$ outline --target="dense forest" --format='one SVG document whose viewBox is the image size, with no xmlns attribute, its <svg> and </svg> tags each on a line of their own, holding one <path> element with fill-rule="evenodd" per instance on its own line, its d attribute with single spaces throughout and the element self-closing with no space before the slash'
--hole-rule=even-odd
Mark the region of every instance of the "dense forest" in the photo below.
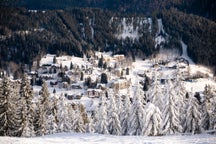
<svg viewBox="0 0 216 144">
<path fill-rule="evenodd" d="M 45 0 L 47 1 L 40 0 L 13 0 L 13 5 L 14 4 L 16 3 L 14 1 L 17 1 L 17 5 L 26 7 L 32 9 L 60 9 L 76 7 L 94 7 L 106 9 L 114 11 L 143 13 L 150 14 L 155 10 L 168 9 L 172 7 L 178 8 L 182 11 L 187 13 L 191 13 L 209 18 L 214 20 L 215 22 L 216 18 L 215 14 L 216 12 L 216 2 L 213 0 L 204 0 L 206 1 L 200 0 L 64 0 L 63 4 L 61 0 Z"/>
<path fill-rule="evenodd" d="M 182 39 L 184 41 L 188 44 L 188 51 L 190 56 L 196 63 L 213 66 L 216 66 L 216 58 L 215 60 L 216 54 L 216 38 L 215 40 L 216 34 L 216 23 L 207 19 L 193 15 L 192 14 L 188 15 L 175 9 L 170 9 L 172 10 L 163 10 L 161 16 L 163 20 L 164 18 L 164 26 L 167 32 L 178 39 Z"/>
<path fill-rule="evenodd" d="M 131 23 L 136 27 L 139 23 L 140 19 L 145 18 L 142 14 L 133 20 L 137 22 L 132 23 L 133 15 L 122 15 L 117 13 L 113 13 L 109 11 L 104 11 L 100 9 L 92 9 L 88 8 L 84 9 L 77 8 L 70 10 L 64 10 L 66 11 L 58 10 L 36 11 L 17 8 L 2 8 L 0 16 L 0 30 L 1 40 L 0 44 L 1 62 L 1 68 L 8 64 L 3 62 L 6 62 L 12 61 L 18 63 L 25 63 L 31 65 L 33 61 L 38 59 L 45 53 L 51 53 L 59 55 L 65 53 L 70 55 L 81 56 L 85 53 L 88 56 L 93 54 L 94 50 L 103 51 L 112 51 L 115 53 L 123 53 L 130 56 L 143 52 L 147 56 L 151 55 L 154 50 L 154 36 L 157 30 L 157 24 L 155 18 L 152 28 L 152 32 L 147 31 L 149 24 L 143 24 L 139 31 L 142 35 L 139 40 L 123 39 L 117 39 L 114 35 L 118 32 L 117 25 L 121 24 L 122 18 L 123 16 L 128 19 L 126 23 Z M 114 23 L 110 23 L 111 17 L 120 17 Z"/>
</svg>

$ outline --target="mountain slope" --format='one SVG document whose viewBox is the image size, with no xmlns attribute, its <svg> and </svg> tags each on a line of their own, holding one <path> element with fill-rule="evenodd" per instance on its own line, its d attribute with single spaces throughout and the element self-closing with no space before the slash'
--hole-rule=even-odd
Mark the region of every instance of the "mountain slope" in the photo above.
<svg viewBox="0 0 216 144">
<path fill-rule="evenodd" d="M 151 33 L 149 30 L 150 24 L 145 16 L 139 15 L 135 17 L 131 15 L 126 16 L 108 11 L 106 11 L 99 9 L 94 9 L 84 8 L 86 9 L 77 8 L 70 10 L 53 10 L 41 11 L 10 8 L 2 8 L 0 15 L 0 38 L 1 62 L 8 61 L 13 61 L 19 63 L 27 63 L 31 65 L 33 59 L 41 56 L 46 52 L 61 54 L 66 52 L 71 55 L 82 56 L 83 54 L 92 55 L 94 50 L 107 51 L 112 51 L 115 53 L 124 53 L 127 55 L 142 53 L 146 55 L 151 55 L 154 50 L 154 41 L 153 37 L 157 31 L 156 20 L 151 24 Z M 122 33 L 123 35 L 125 30 L 129 32 L 137 31 L 137 35 L 133 39 L 124 37 L 122 38 L 116 36 Z"/>
<path fill-rule="evenodd" d="M 189 55 L 194 61 L 196 63 L 212 66 L 216 66 L 216 38 L 215 40 L 216 34 L 216 23 L 207 19 L 193 15 L 192 14 L 188 15 L 175 9 L 170 9 L 172 10 L 164 10 L 161 15 L 164 20 L 164 25 L 167 32 L 174 37 L 178 39 L 182 39 L 188 45 L 188 49 Z"/>
</svg>

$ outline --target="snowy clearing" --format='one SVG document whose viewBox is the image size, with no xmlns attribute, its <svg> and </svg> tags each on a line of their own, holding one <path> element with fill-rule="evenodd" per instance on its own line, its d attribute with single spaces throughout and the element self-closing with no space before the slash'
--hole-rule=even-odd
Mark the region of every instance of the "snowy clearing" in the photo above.
<svg viewBox="0 0 216 144">
<path fill-rule="evenodd" d="M 216 140 L 216 139 L 215 135 L 207 135 L 207 134 L 188 136 L 161 136 L 153 137 L 133 136 L 113 136 L 109 135 L 91 134 L 68 133 L 67 133 L 59 133 L 61 134 L 56 134 L 42 137 L 30 138 L 24 138 L 4 137 L 0 137 L 0 143 L 3 144 L 7 144 L 11 143 L 16 144 L 45 144 L 43 143 L 50 144 L 60 143 L 63 144 L 102 144 L 100 143 L 107 144 L 214 144 Z"/>
</svg>

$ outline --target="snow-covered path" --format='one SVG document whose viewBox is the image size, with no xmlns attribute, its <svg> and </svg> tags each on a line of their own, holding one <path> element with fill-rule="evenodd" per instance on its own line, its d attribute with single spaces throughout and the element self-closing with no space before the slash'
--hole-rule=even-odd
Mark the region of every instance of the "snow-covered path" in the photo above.
<svg viewBox="0 0 216 144">
<path fill-rule="evenodd" d="M 182 56 L 180 57 L 182 57 L 187 60 L 188 60 L 189 64 L 195 64 L 192 60 L 188 55 L 187 49 L 187 45 L 182 41 L 181 40 L 182 50 Z"/>
<path fill-rule="evenodd" d="M 204 135 L 183 136 L 167 136 L 153 137 L 133 136 L 114 136 L 108 135 L 90 134 L 86 134 L 66 133 L 59 133 L 61 134 L 56 134 L 42 137 L 30 138 L 18 138 L 4 137 L 0 137 L 0 143 L 3 144 L 215 144 L 216 140 L 216 136 L 214 135 L 210 135 L 202 134 Z"/>
</svg>

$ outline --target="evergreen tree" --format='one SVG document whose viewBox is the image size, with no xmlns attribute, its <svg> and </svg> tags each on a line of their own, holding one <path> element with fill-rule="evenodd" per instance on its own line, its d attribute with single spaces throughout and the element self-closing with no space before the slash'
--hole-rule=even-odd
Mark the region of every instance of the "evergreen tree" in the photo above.
<svg viewBox="0 0 216 144">
<path fill-rule="evenodd" d="M 153 104 L 149 102 L 148 102 L 146 106 L 146 114 L 145 119 L 144 128 L 142 132 L 142 135 L 150 136 L 154 136 L 159 135 L 161 134 L 161 130 L 162 116 L 161 112 L 158 107 L 154 106 L 154 104 Z"/>
<path fill-rule="evenodd" d="M 9 114 L 8 112 L 10 111 L 8 108 L 8 101 L 11 95 L 10 81 L 8 77 L 4 76 L 2 82 L 0 84 L 0 127 L 1 125 L 0 130 L 0 136 L 4 136 L 7 135 L 8 128 L 8 124 Z"/>
<path fill-rule="evenodd" d="M 58 117 L 58 132 L 69 132 L 72 128 L 72 123 L 69 122 L 71 122 L 69 116 L 67 106 L 65 99 L 63 95 L 61 95 L 59 99 L 57 107 L 58 107 L 57 109 L 59 110 L 57 111 Z"/>
<path fill-rule="evenodd" d="M 101 76 L 101 83 L 105 84 L 109 83 L 108 82 L 107 74 L 106 73 L 102 73 Z"/>
<path fill-rule="evenodd" d="M 102 95 L 100 100 L 100 104 L 99 111 L 97 117 L 98 115 L 97 121 L 98 119 L 97 124 L 97 128 L 96 128 L 98 133 L 103 134 L 109 134 L 108 130 L 108 126 L 107 113 L 106 98 L 104 95 Z"/>
<path fill-rule="evenodd" d="M 56 56 L 54 56 L 53 59 L 53 64 L 56 64 L 57 62 Z"/>
<path fill-rule="evenodd" d="M 185 88 L 182 82 L 183 78 L 182 74 L 179 67 L 179 65 L 177 62 L 177 66 L 175 76 L 176 76 L 175 79 L 174 87 L 175 91 L 176 102 L 179 108 L 180 118 L 181 123 L 183 123 L 185 116 L 186 113 L 185 112 L 186 103 L 185 98 L 186 93 L 187 93 Z"/>
<path fill-rule="evenodd" d="M 145 82 L 143 86 L 143 91 L 148 91 L 148 86 L 146 82 Z"/>
<path fill-rule="evenodd" d="M 35 135 L 38 136 L 42 135 L 41 132 L 41 122 L 40 124 L 41 120 L 40 117 L 41 119 L 40 106 L 40 102 L 36 102 L 35 105 L 36 105 L 35 110 L 33 123 L 34 127 Z"/>
<path fill-rule="evenodd" d="M 176 99 L 173 87 L 170 80 L 169 79 L 166 83 L 166 88 L 165 86 L 166 91 L 165 96 L 165 107 L 163 113 L 163 121 L 162 128 L 163 134 L 171 134 L 180 133 L 182 132 L 182 128 L 180 120 L 179 111 L 179 107 L 178 109 Z"/>
<path fill-rule="evenodd" d="M 116 89 L 114 93 L 115 97 L 117 110 L 117 114 L 118 116 L 120 121 L 122 120 L 120 120 L 123 114 L 122 108 L 123 109 L 122 97 L 119 92 L 119 90 L 116 91 Z"/>
<path fill-rule="evenodd" d="M 128 68 L 126 68 L 126 75 L 130 75 L 129 74 L 130 69 Z"/>
<path fill-rule="evenodd" d="M 69 123 L 71 124 L 70 129 L 70 131 L 73 130 L 73 125 L 76 114 L 75 116 L 75 112 L 72 106 L 73 105 L 68 104 L 67 107 L 68 115 Z"/>
<path fill-rule="evenodd" d="M 150 82 L 149 77 L 145 76 L 144 86 L 143 87 L 143 91 L 147 92 L 149 89 Z"/>
<path fill-rule="evenodd" d="M 57 111 L 55 107 L 54 100 L 56 99 L 51 99 L 51 106 L 50 104 L 51 108 L 50 106 L 51 109 L 51 113 L 47 115 L 47 121 L 48 119 L 47 124 L 48 127 L 46 128 L 49 130 L 49 134 L 53 134 L 57 132 L 57 127 L 58 129 L 57 122 L 57 118 L 56 120 L 57 115 Z"/>
<path fill-rule="evenodd" d="M 107 68 L 107 64 L 108 63 L 104 62 L 103 67 L 104 70 L 108 69 Z"/>
<path fill-rule="evenodd" d="M 109 113 L 108 116 L 109 114 L 108 121 L 109 122 L 108 127 L 109 133 L 115 135 L 121 135 L 121 126 L 118 113 L 117 111 L 115 97 L 113 94 L 110 94 L 109 110 L 108 113 Z"/>
<path fill-rule="evenodd" d="M 84 75 L 83 71 L 82 73 L 81 71 L 80 81 L 83 81 Z"/>
<path fill-rule="evenodd" d="M 156 69 L 154 71 L 154 80 L 153 85 L 150 91 L 150 101 L 156 106 L 160 108 L 158 109 L 163 109 L 163 105 L 164 107 L 163 103 L 164 99 L 163 101 L 163 96 L 162 91 L 160 85 L 158 81 Z M 146 84 L 147 86 L 147 83 Z"/>
<path fill-rule="evenodd" d="M 122 134 L 125 135 L 129 133 L 130 119 L 130 115 L 131 117 L 130 113 L 131 109 L 130 94 L 130 88 L 129 86 L 128 91 L 126 97 L 125 97 L 123 106 L 121 118 Z"/>
<path fill-rule="evenodd" d="M 80 110 L 80 106 L 77 106 L 76 110 L 75 111 L 75 115 L 73 123 L 73 127 L 72 125 L 74 131 L 80 133 L 84 133 L 86 129 L 85 126 L 82 115 Z"/>
<path fill-rule="evenodd" d="M 201 124 L 202 122 L 202 128 L 205 130 L 209 130 L 210 128 L 210 116 L 208 106 L 206 98 L 202 103 L 201 107 L 201 111 L 202 113 L 201 114 L 202 120 Z"/>
<path fill-rule="evenodd" d="M 88 118 L 88 122 L 86 132 L 91 133 L 95 133 L 95 127 L 94 120 L 93 116 L 89 116 Z"/>
<path fill-rule="evenodd" d="M 189 132 L 193 134 L 200 133 L 202 131 L 201 124 L 201 113 L 199 109 L 199 107 L 198 100 L 193 96 L 191 97 L 190 97 L 187 110 L 186 119 L 185 123 L 184 124 L 185 132 Z"/>
<path fill-rule="evenodd" d="M 211 112 L 210 119 L 210 128 L 211 130 L 215 130 L 216 128 L 216 97 L 213 97 L 212 100 Z"/>
<path fill-rule="evenodd" d="M 103 67 L 103 57 L 102 55 L 98 62 L 98 67 L 101 68 Z"/>
<path fill-rule="evenodd" d="M 70 70 L 74 69 L 73 68 L 73 63 L 71 61 L 70 66 Z"/>
<path fill-rule="evenodd" d="M 133 98 L 133 102 L 130 113 L 130 124 L 128 132 L 129 135 L 141 135 L 144 127 L 144 116 L 145 118 L 144 104 L 143 100 L 141 96 L 142 96 L 138 83 L 137 84 L 137 88 L 135 94 Z"/>
<path fill-rule="evenodd" d="M 42 135 L 47 134 L 55 133 L 56 131 L 57 126 L 55 116 L 54 109 L 54 105 L 49 92 L 48 87 L 45 81 L 43 81 L 41 92 L 40 101 L 40 107 L 41 107 L 40 109 L 42 118 L 41 120 Z"/>
<path fill-rule="evenodd" d="M 20 91 L 21 96 L 23 99 L 23 129 L 22 136 L 27 137 L 31 137 L 35 135 L 34 130 L 33 122 L 34 118 L 33 114 L 34 114 L 33 102 L 32 101 L 34 96 L 33 95 L 33 89 L 30 84 L 30 82 L 27 75 L 25 74 L 24 73 L 22 80 Z"/>
<path fill-rule="evenodd" d="M 46 135 L 48 130 L 47 129 L 47 124 L 46 126 L 47 120 L 46 114 L 43 103 L 42 102 L 41 97 L 38 104 L 39 108 L 38 111 L 39 112 L 35 114 L 39 114 L 39 118 L 36 124 L 38 125 L 38 129 L 36 130 L 37 134 L 38 135 L 42 136 Z"/>
<path fill-rule="evenodd" d="M 22 102 L 22 98 L 20 96 L 19 91 L 19 87 L 18 85 L 14 83 L 13 86 L 12 93 L 10 97 L 9 98 L 8 104 L 8 108 L 10 111 L 8 113 L 8 128 L 7 135 L 10 136 L 21 136 L 22 130 L 22 107 L 23 109 Z"/>
</svg>

